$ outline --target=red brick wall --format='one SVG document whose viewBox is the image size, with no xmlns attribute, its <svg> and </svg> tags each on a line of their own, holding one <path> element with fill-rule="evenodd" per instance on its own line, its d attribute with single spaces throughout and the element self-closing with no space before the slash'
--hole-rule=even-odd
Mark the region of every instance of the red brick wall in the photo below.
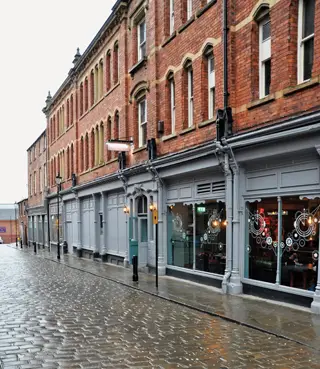
<svg viewBox="0 0 320 369">
<path fill-rule="evenodd" d="M 217 0 L 202 13 L 198 11 L 208 4 L 205 0 L 193 0 L 193 19 L 186 26 L 185 0 L 175 0 L 175 36 L 169 41 L 169 0 L 161 2 L 150 0 L 146 3 L 145 14 L 147 33 L 146 47 L 148 60 L 133 73 L 128 73 L 137 62 L 137 29 L 135 20 L 140 11 L 136 8 L 141 5 L 141 1 L 133 0 L 121 22 L 111 28 L 109 35 L 98 47 L 83 71 L 77 75 L 77 81 L 54 103 L 49 116 L 49 122 L 59 108 L 73 92 L 74 99 L 74 124 L 54 142 L 50 143 L 48 155 L 50 161 L 74 142 L 74 168 L 78 178 L 78 183 L 83 183 L 103 175 L 114 173 L 118 168 L 115 153 L 110 153 L 104 148 L 104 165 L 95 166 L 89 159 L 89 169 L 79 170 L 85 167 L 86 154 L 80 153 L 80 138 L 88 133 L 91 141 L 91 130 L 104 123 L 104 141 L 111 138 L 134 139 L 134 151 L 127 155 L 128 166 L 139 163 L 147 159 L 147 150 L 138 150 L 138 142 L 137 107 L 136 96 L 142 93 L 146 94 L 148 109 L 148 138 L 156 137 L 158 154 L 163 155 L 191 147 L 215 139 L 215 127 L 214 123 L 202 124 L 208 119 L 207 92 L 207 68 L 204 53 L 206 46 L 212 45 L 215 63 L 215 73 L 216 79 L 215 96 L 216 108 L 223 108 L 223 67 L 222 0 Z M 258 35 L 258 26 L 253 16 L 258 4 L 252 0 L 230 0 L 228 12 L 229 27 L 228 38 L 229 105 L 233 108 L 234 124 L 234 132 L 265 125 L 302 112 L 318 109 L 320 105 L 320 84 L 287 95 L 287 89 L 297 85 L 297 28 L 298 0 L 280 0 L 270 7 L 272 67 L 271 94 L 274 98 L 264 104 L 253 107 L 253 103 L 259 99 L 259 85 L 258 62 L 259 58 Z M 91 91 L 90 74 L 102 57 L 104 64 L 104 97 L 85 112 L 80 114 L 80 83 L 89 78 L 89 96 Z M 182 66 L 188 57 L 192 63 L 194 82 L 194 126 L 186 132 L 186 97 L 185 74 Z M 166 137 L 170 132 L 168 86 L 167 79 L 169 72 L 173 73 L 175 84 L 176 128 L 175 137 Z M 320 70 L 320 3 L 316 2 L 313 80 L 319 80 Z M 118 42 L 119 48 L 119 80 L 115 83 L 114 58 L 114 45 Z M 111 50 L 111 79 L 106 75 L 107 51 Z M 115 114 L 118 110 L 120 119 L 120 131 L 118 136 L 113 125 Z M 157 132 L 157 123 L 160 119 L 165 122 L 165 133 L 160 137 Z M 71 186 L 71 179 L 66 179 L 62 186 L 66 188 Z M 54 177 L 57 171 L 57 163 L 50 173 Z M 108 124 L 110 118 L 112 123 L 111 131 Z M 90 148 L 89 157 L 94 153 Z"/>
<path fill-rule="evenodd" d="M 4 233 L 0 233 L 0 237 L 1 237 L 4 243 L 12 243 L 16 241 L 16 238 L 19 234 L 19 228 L 18 219 L 15 223 L 15 220 L 7 220 L 9 221 L 4 220 L 0 220 L 0 227 L 4 227 L 6 228 L 6 232 Z M 16 231 L 17 229 L 17 233 Z"/>
</svg>

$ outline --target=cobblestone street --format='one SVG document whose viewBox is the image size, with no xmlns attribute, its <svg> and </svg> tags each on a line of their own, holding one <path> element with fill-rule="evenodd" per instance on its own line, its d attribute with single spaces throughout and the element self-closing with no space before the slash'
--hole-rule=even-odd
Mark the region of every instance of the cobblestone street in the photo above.
<svg viewBox="0 0 320 369">
<path fill-rule="evenodd" d="M 240 368 L 320 368 L 320 352 L 290 341 L 195 311 L 113 282 L 70 268 L 65 265 L 52 262 L 2 245 L 0 249 L 0 356 L 3 368 L 160 368 Z"/>
</svg>

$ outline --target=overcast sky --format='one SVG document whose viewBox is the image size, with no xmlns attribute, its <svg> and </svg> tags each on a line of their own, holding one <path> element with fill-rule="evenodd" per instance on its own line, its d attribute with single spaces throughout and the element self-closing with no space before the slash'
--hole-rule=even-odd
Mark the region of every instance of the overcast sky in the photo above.
<svg viewBox="0 0 320 369">
<path fill-rule="evenodd" d="M 0 89 L 1 119 L 0 124 L 0 203 L 12 203 L 28 196 L 27 179 L 27 148 L 35 141 L 45 128 L 46 122 L 45 117 L 42 111 L 48 91 L 53 95 L 65 79 L 72 65 L 72 61 L 78 46 L 82 54 L 109 15 L 115 0 L 92 0 L 88 1 L 70 0 L 17 0 L 17 1 L 0 1 L 0 23 L 1 45 L 0 70 L 1 70 Z"/>
</svg>

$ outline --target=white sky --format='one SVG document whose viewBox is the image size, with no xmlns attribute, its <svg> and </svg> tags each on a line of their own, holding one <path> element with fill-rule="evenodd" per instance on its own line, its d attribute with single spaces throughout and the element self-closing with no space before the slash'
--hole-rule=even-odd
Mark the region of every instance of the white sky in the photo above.
<svg viewBox="0 0 320 369">
<path fill-rule="evenodd" d="M 82 54 L 109 15 L 115 0 L 92 0 L 88 1 L 70 0 L 19 0 L 15 1 L 0 1 L 0 28 L 1 42 L 0 69 L 1 73 L 0 84 L 0 104 L 1 108 L 0 129 L 0 203 L 12 203 L 28 196 L 27 181 L 27 149 L 38 137 L 45 128 L 46 122 L 45 117 L 42 111 L 48 91 L 53 95 L 65 79 L 72 65 L 72 61 L 78 46 Z"/>
</svg>

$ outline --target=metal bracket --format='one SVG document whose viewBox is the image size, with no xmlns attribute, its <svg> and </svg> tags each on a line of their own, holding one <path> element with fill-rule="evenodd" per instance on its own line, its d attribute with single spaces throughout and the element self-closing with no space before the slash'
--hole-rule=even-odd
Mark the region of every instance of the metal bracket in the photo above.
<svg viewBox="0 0 320 369">
<path fill-rule="evenodd" d="M 163 181 L 160 176 L 158 172 L 154 166 L 153 166 L 151 161 L 149 159 L 148 163 L 148 167 L 147 165 L 146 170 L 153 176 L 153 180 L 154 180 L 158 182 L 160 182 L 161 185 L 163 185 Z"/>
<path fill-rule="evenodd" d="M 128 182 L 127 177 L 126 178 L 121 170 L 119 170 L 118 173 L 118 178 L 122 183 L 125 193 L 127 193 Z"/>
</svg>

